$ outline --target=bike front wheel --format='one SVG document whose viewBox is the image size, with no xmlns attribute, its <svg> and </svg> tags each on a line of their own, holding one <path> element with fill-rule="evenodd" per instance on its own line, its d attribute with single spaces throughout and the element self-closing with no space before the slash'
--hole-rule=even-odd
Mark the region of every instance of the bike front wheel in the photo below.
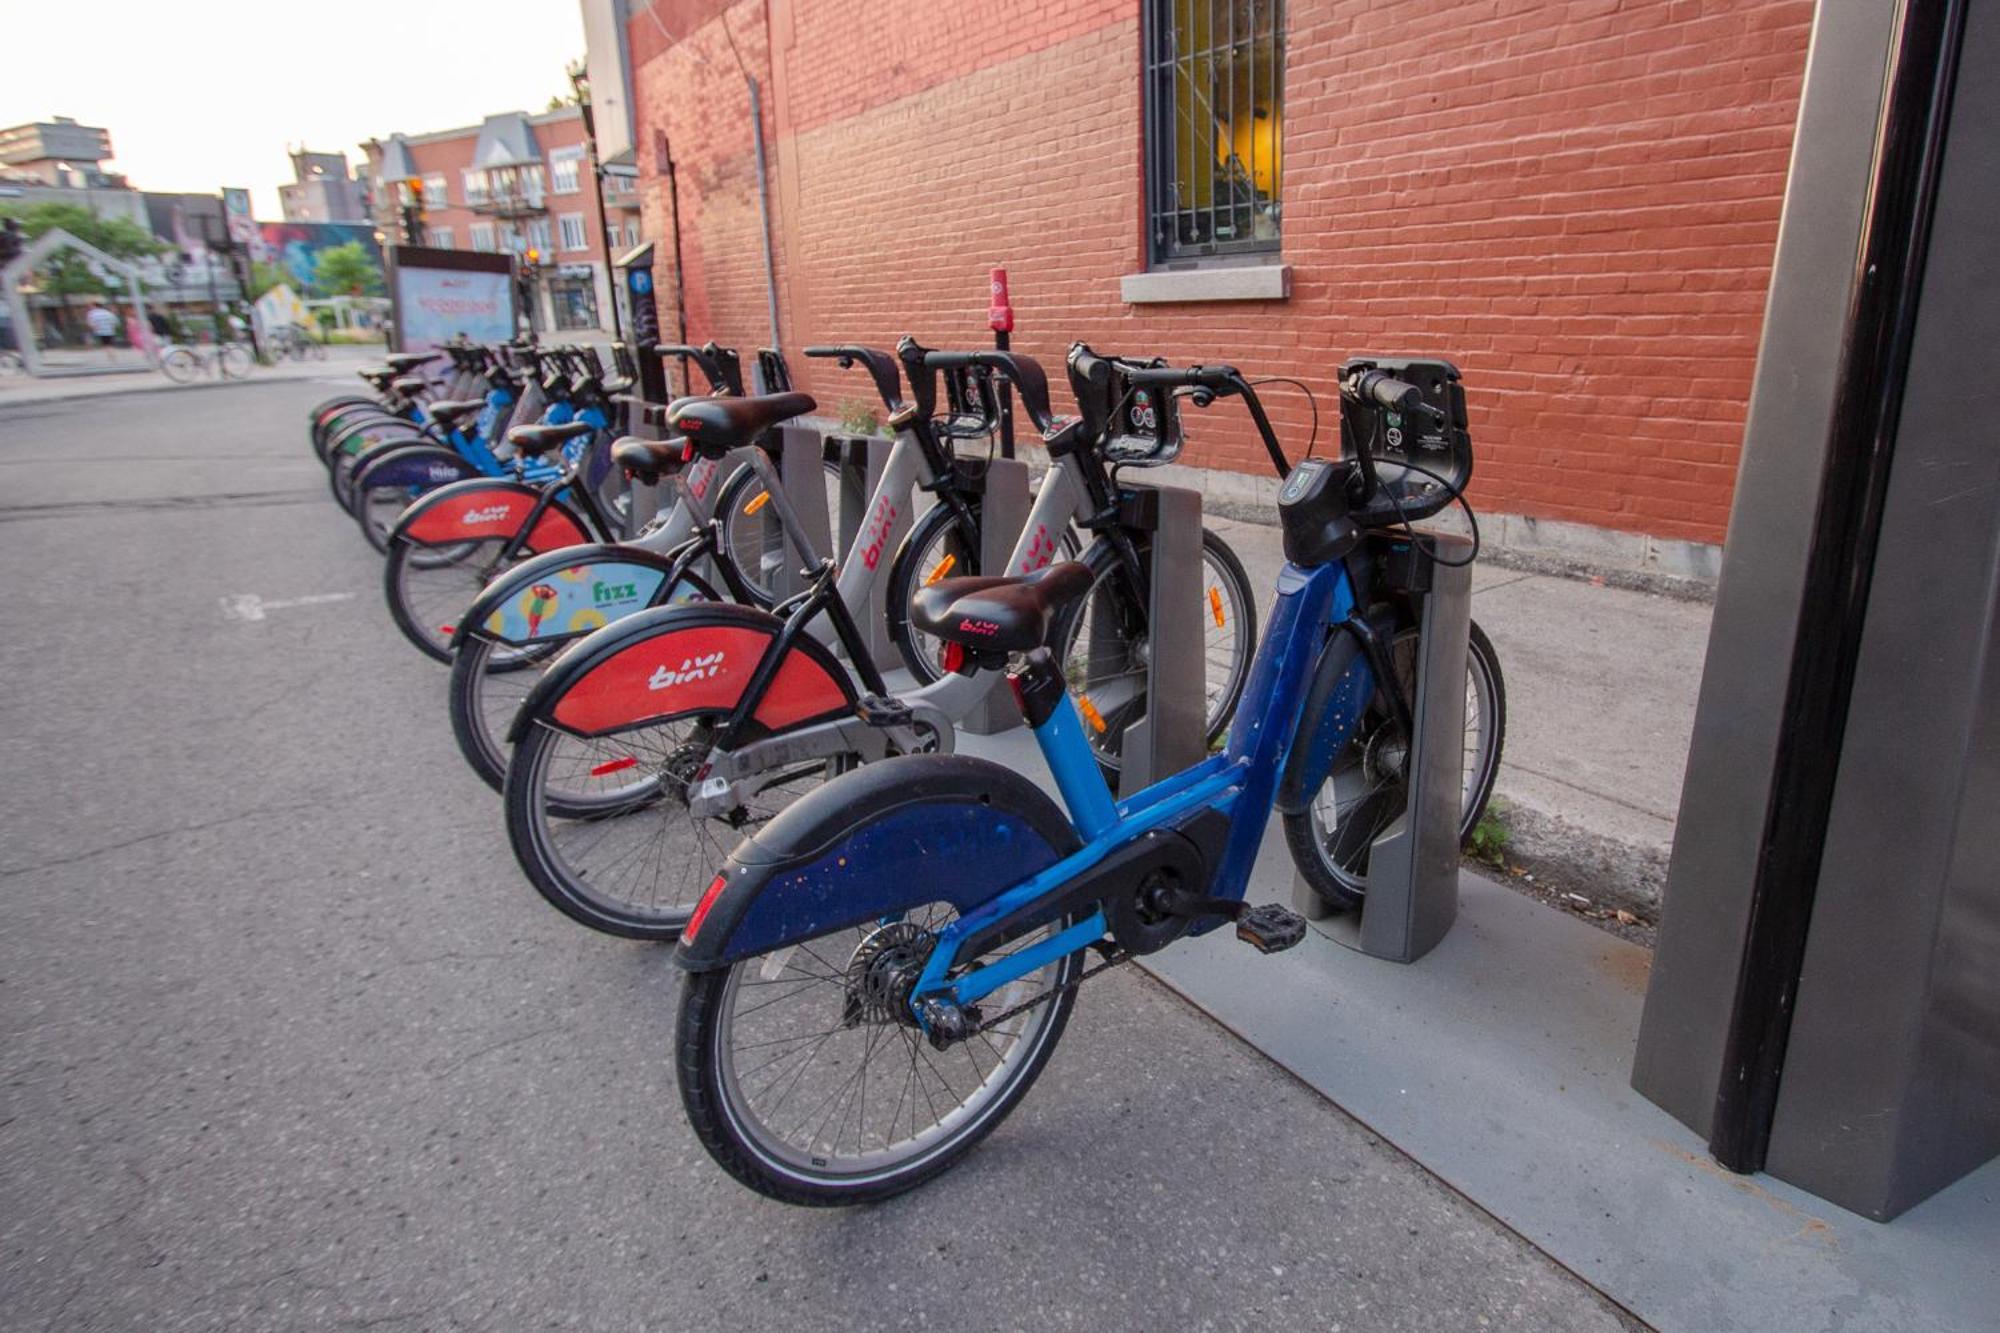
<svg viewBox="0 0 2000 1333">
<path fill-rule="evenodd" d="M 250 373 L 253 361 L 250 349 L 241 344 L 231 343 L 223 346 L 218 355 L 218 363 L 222 378 L 246 378 Z"/>
<path fill-rule="evenodd" d="M 1323 899 L 1337 908 L 1359 907 L 1365 899 L 1371 849 L 1376 838 L 1404 813 L 1407 796 L 1407 743 L 1378 690 L 1353 736 L 1304 812 L 1283 817 L 1286 840 L 1297 870 Z M 1481 627 L 1470 624 L 1467 660 L 1460 840 L 1468 837 L 1484 813 L 1497 775 L 1505 735 L 1505 688 L 1497 655 Z M 1391 657 L 1406 693 L 1414 688 L 1418 632 L 1414 628 L 1400 631 L 1391 643 Z"/>
<path fill-rule="evenodd" d="M 1051 634 L 1051 644 L 1064 671 L 1070 693 L 1085 721 L 1085 733 L 1103 771 L 1116 787 L 1127 727 L 1145 713 L 1151 644 L 1147 612 L 1111 543 L 1101 538 L 1085 551 L 1082 561 L 1093 571 L 1089 591 L 1066 607 Z M 1257 637 L 1256 606 L 1248 577 L 1235 553 L 1217 533 L 1203 529 L 1200 586 L 1188 595 L 1200 597 L 1198 612 L 1203 631 L 1205 740 L 1212 747 L 1225 733 L 1243 692 Z M 1150 564 L 1146 540 L 1136 542 L 1142 561 Z"/>
<path fill-rule="evenodd" d="M 751 467 L 738 468 L 724 483 L 717 496 L 715 511 L 723 526 L 723 552 L 731 559 L 756 605 L 771 606 L 777 601 L 787 561 L 796 566 L 801 559 L 785 538 L 762 480 Z M 837 547 L 841 504 L 842 473 L 837 463 L 822 462 L 822 477 L 826 492 L 827 530 L 833 543 Z M 821 556 L 839 556 L 836 550 L 816 552 Z"/>
<path fill-rule="evenodd" d="M 161 371 L 174 383 L 185 384 L 192 382 L 200 374 L 200 359 L 185 347 L 175 347 L 164 353 L 160 363 Z"/>
<path fill-rule="evenodd" d="M 910 1189 L 949 1169 L 1014 1109 L 1046 1065 L 1071 1015 L 1083 954 L 1062 954 L 979 1002 L 991 1025 L 945 1050 L 934 1049 L 898 996 L 907 993 L 942 928 L 957 918 L 955 908 L 940 902 L 687 978 L 676 1031 L 679 1083 L 690 1124 L 713 1159 L 745 1186 L 785 1203 L 823 1206 L 874 1202 Z M 976 961 L 983 964 L 1031 947 L 1070 923 L 1065 920 L 1013 941 Z"/>
<path fill-rule="evenodd" d="M 406 638 L 425 655 L 444 663 L 452 662 L 451 644 L 458 622 L 489 579 L 504 566 L 501 557 L 507 539 L 496 537 L 458 542 L 445 546 L 424 546 L 399 536 L 389 539 L 384 566 L 384 594 L 393 621 Z"/>
</svg>

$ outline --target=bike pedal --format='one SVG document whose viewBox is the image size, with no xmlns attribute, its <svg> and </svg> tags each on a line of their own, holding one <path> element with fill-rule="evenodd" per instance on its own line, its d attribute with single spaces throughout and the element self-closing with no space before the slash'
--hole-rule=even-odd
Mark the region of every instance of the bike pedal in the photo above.
<svg viewBox="0 0 2000 1333">
<path fill-rule="evenodd" d="M 856 705 L 856 713 L 865 724 L 877 728 L 905 726 L 912 722 L 914 715 L 909 706 L 900 699 L 872 695 L 862 698 Z"/>
<path fill-rule="evenodd" d="M 1236 920 L 1237 939 L 1250 943 L 1263 954 L 1279 952 L 1299 944 L 1305 936 L 1307 925 L 1303 916 L 1279 904 L 1270 903 L 1251 908 Z"/>
</svg>

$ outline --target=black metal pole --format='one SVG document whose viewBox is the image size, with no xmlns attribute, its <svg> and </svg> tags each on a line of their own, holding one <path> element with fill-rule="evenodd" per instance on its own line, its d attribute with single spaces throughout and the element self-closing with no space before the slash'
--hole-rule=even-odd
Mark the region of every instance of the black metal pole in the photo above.
<svg viewBox="0 0 2000 1333">
<path fill-rule="evenodd" d="M 579 98 L 579 104 L 586 135 L 586 153 L 591 167 L 600 223 L 600 239 L 610 300 L 614 337 L 622 342 L 624 337 L 619 311 L 618 284 L 612 272 L 612 252 L 608 216 L 603 189 L 604 169 L 595 145 L 593 111 L 586 92 L 587 82 L 574 74 L 571 80 Z"/>
</svg>

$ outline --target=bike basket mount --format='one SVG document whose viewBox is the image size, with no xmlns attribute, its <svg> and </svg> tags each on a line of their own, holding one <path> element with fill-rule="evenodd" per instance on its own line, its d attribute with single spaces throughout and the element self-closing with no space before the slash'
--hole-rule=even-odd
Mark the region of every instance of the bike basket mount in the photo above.
<svg viewBox="0 0 2000 1333">
<path fill-rule="evenodd" d="M 1369 507 L 1389 509 L 1387 517 L 1415 521 L 1432 516 L 1449 506 L 1471 480 L 1473 464 L 1464 395 L 1457 366 L 1442 359 L 1366 357 L 1347 360 L 1339 369 L 1343 386 L 1354 385 L 1373 371 L 1418 388 L 1430 412 L 1401 411 L 1383 404 L 1366 394 L 1341 393 L 1341 446 L 1345 457 L 1371 463 L 1380 494 L 1369 497 Z"/>
<path fill-rule="evenodd" d="M 1104 461 L 1119 467 L 1149 467 L 1171 463 L 1178 457 L 1184 442 L 1176 390 L 1160 385 L 1134 386 L 1129 376 L 1133 369 L 1159 369 L 1167 364 L 1163 359 L 1133 360 L 1095 354 L 1082 343 L 1073 345 L 1067 363 L 1072 390 L 1088 436 L 1099 441 Z"/>
</svg>

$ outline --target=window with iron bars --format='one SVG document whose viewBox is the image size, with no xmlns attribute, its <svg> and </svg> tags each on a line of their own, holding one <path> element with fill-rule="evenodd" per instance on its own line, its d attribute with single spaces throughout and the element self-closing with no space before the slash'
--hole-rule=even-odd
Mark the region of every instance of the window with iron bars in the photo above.
<svg viewBox="0 0 2000 1333">
<path fill-rule="evenodd" d="M 1149 260 L 1153 265 L 1215 257 L 1276 253 L 1280 250 L 1284 41 L 1283 0 L 1147 0 L 1145 7 L 1145 134 Z"/>
</svg>

